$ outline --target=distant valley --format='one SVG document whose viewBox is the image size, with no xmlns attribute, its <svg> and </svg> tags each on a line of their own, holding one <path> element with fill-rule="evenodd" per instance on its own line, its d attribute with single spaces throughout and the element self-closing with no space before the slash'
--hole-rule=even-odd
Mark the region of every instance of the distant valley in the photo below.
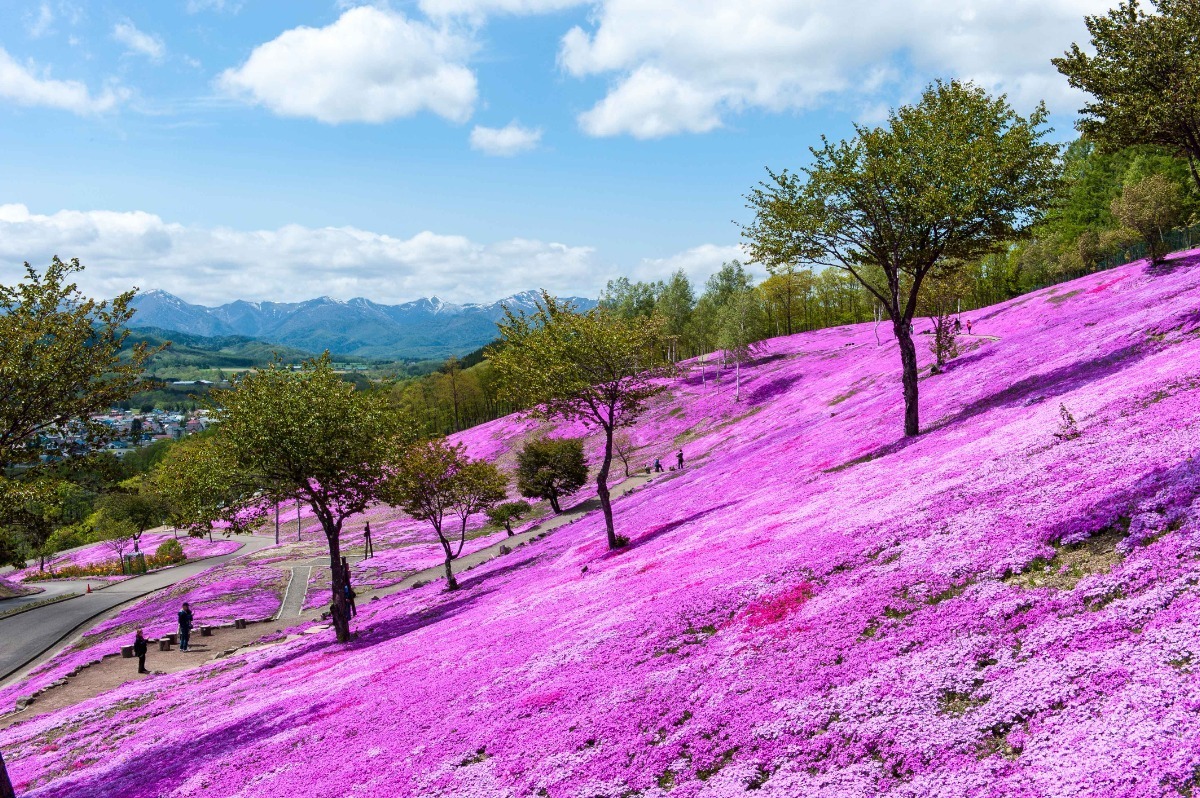
<svg viewBox="0 0 1200 798">
<path fill-rule="evenodd" d="M 215 307 L 191 304 L 163 290 L 149 290 L 136 296 L 133 303 L 137 311 L 132 327 L 149 328 L 206 337 L 238 336 L 313 352 L 329 350 L 332 354 L 382 360 L 412 360 L 437 359 L 466 353 L 496 339 L 496 322 L 503 317 L 504 305 L 515 310 L 532 310 L 539 293 L 531 290 L 488 304 L 450 304 L 433 297 L 396 305 L 378 304 L 362 297 L 344 301 L 324 297 L 297 303 L 237 301 Z M 572 298 L 580 309 L 595 307 L 595 300 Z"/>
</svg>

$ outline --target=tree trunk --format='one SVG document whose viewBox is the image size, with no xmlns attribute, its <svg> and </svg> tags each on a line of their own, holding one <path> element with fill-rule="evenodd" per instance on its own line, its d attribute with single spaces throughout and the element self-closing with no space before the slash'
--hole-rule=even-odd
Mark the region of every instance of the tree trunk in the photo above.
<svg viewBox="0 0 1200 798">
<path fill-rule="evenodd" d="M 513 536 L 514 534 L 511 525 L 511 520 L 507 519 L 505 521 L 505 526 L 508 536 Z"/>
<path fill-rule="evenodd" d="M 452 591 L 457 590 L 459 586 L 452 569 L 453 556 L 450 545 L 443 535 L 440 528 L 435 528 L 440 542 L 443 548 L 445 556 L 444 565 L 447 583 L 447 590 Z"/>
<path fill-rule="evenodd" d="M 619 543 L 616 537 L 609 489 L 607 482 L 612 461 L 613 435 L 614 431 L 612 426 L 608 425 L 605 429 L 606 434 L 604 455 L 601 467 L 597 475 L 597 486 L 599 499 L 605 520 L 607 541 L 610 551 L 619 548 Z"/>
<path fill-rule="evenodd" d="M 556 514 L 562 514 L 562 509 L 559 503 L 557 494 L 552 493 L 548 498 L 551 505 L 552 509 Z"/>
<path fill-rule="evenodd" d="M 331 569 L 331 585 L 333 602 L 333 610 L 332 619 L 338 643 L 346 643 L 350 640 L 348 607 L 344 587 L 344 576 L 341 563 L 339 530 L 326 529 Z"/>
<path fill-rule="evenodd" d="M 740 358 L 735 361 L 735 402 L 740 402 Z"/>
<path fill-rule="evenodd" d="M 279 501 L 276 499 L 275 506 L 275 545 L 279 545 L 280 541 L 280 512 Z"/>
<path fill-rule="evenodd" d="M 912 322 L 898 321 L 893 324 L 899 346 L 902 364 L 902 376 L 905 410 L 905 436 L 915 436 L 919 434 L 918 381 L 918 372 L 916 346 L 912 338 Z"/>
<path fill-rule="evenodd" d="M 15 798 L 15 792 L 8 775 L 2 754 L 0 754 L 0 798 Z"/>
</svg>

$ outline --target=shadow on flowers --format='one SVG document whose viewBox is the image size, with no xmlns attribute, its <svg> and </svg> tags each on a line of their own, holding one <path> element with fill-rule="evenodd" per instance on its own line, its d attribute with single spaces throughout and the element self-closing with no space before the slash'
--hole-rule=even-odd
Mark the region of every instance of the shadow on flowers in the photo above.
<svg viewBox="0 0 1200 798">
<path fill-rule="evenodd" d="M 659 538 L 683 526 L 697 521 L 712 513 L 730 507 L 738 502 L 732 500 L 722 504 L 712 506 L 694 513 L 686 517 L 666 523 L 654 528 L 632 540 L 630 544 L 609 554 L 620 554 L 630 552 Z"/>
<path fill-rule="evenodd" d="M 754 388 L 747 395 L 747 402 L 752 406 L 760 404 L 773 399 L 789 391 L 803 376 L 799 374 L 791 374 L 778 377 Z"/>
<path fill-rule="evenodd" d="M 1131 367 L 1157 350 L 1152 344 L 1141 342 L 1135 342 L 1105 355 L 1059 367 L 1048 372 L 1031 375 L 999 391 L 971 402 L 957 412 L 935 422 L 923 432 L 930 432 L 963 422 L 988 411 L 1020 404 L 1027 406 L 1040 403 L 1110 376 Z"/>
<path fill-rule="evenodd" d="M 216 780 L 222 779 L 222 765 L 236 771 L 239 758 L 248 744 L 268 740 L 289 730 L 314 725 L 318 727 L 325 716 L 337 709 L 332 700 L 312 704 L 301 710 L 281 715 L 277 707 L 244 717 L 239 720 L 214 726 L 201 733 L 181 735 L 168 735 L 153 744 L 136 747 L 137 754 L 122 758 L 121 764 L 100 776 L 101 783 L 96 784 L 97 775 L 89 772 L 80 783 L 68 778 L 60 779 L 38 794 L 44 798 L 78 798 L 84 795 L 100 796 L 169 795 L 200 771 L 207 771 Z"/>
</svg>

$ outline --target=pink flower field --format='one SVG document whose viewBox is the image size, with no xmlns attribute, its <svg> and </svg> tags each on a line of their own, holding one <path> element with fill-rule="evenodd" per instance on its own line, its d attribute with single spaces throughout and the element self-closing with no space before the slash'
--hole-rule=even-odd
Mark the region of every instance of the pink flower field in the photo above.
<svg viewBox="0 0 1200 798">
<path fill-rule="evenodd" d="M 34 670 L 22 681 L 0 689 L 0 706 L 7 710 L 17 700 L 63 677 L 81 665 L 97 661 L 131 643 L 136 629 L 141 628 L 148 639 L 178 631 L 177 614 L 184 600 L 191 604 L 195 626 L 228 624 L 239 618 L 255 621 L 270 619 L 278 612 L 288 580 L 287 572 L 272 566 L 262 557 L 245 556 L 209 569 L 179 582 L 171 588 L 152 594 L 129 605 L 113 617 L 98 623 L 77 642 Z"/>
<path fill-rule="evenodd" d="M 617 528 L 632 544 L 610 554 L 598 512 L 465 574 L 460 592 L 444 593 L 439 582 L 360 605 L 355 642 L 338 647 L 326 631 L 231 657 L 196 670 L 135 682 L 66 710 L 30 719 L 0 732 L 0 742 L 19 793 L 37 798 L 192 796 L 481 796 L 565 798 L 965 796 L 1187 796 L 1200 785 L 1200 437 L 1200 254 L 1191 251 L 1153 273 L 1138 262 L 970 314 L 976 330 L 946 373 L 921 379 L 922 436 L 904 439 L 897 344 L 865 324 L 777 339 L 743 375 L 742 402 L 734 403 L 732 377 L 681 379 L 633 431 L 648 458 L 684 449 L 688 468 L 656 480 L 615 502 Z M 507 418 L 460 435 L 475 456 L 504 457 L 532 422 Z"/>
<path fill-rule="evenodd" d="M 111 547 L 103 543 L 95 543 L 62 553 L 47 561 L 45 570 L 53 571 L 63 567 L 97 565 L 119 559 Z M 187 558 L 191 560 L 226 554 L 236 550 L 241 544 L 233 540 L 215 537 L 211 542 L 207 539 L 182 535 L 178 537 Z M 147 532 L 142 535 L 139 545 L 140 551 L 149 556 L 166 540 L 176 538 L 171 532 Z M 33 562 L 30 566 L 7 575 L 9 579 L 20 581 L 39 571 L 37 563 Z M 95 578 L 91 577 L 92 581 L 121 581 L 124 577 Z"/>
</svg>

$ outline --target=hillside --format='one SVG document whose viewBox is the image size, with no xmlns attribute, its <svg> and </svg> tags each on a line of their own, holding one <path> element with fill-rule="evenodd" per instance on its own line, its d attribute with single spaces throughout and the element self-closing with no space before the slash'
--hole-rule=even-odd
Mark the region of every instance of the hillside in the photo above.
<svg viewBox="0 0 1200 798">
<path fill-rule="evenodd" d="M 2 730 L 0 742 L 20 794 L 32 796 L 508 796 L 656 798 L 690 796 L 1179 796 L 1200 787 L 1200 554 L 1200 443 L 1200 251 L 1191 251 L 1152 273 L 1141 261 L 971 313 L 975 330 L 944 374 L 921 379 L 923 436 L 904 440 L 897 348 L 884 326 L 856 325 L 779 339 L 743 374 L 742 403 L 733 402 L 732 373 L 692 372 L 632 431 L 644 461 L 684 448 L 688 467 L 655 480 L 615 503 L 616 523 L 632 544 L 609 554 L 597 513 L 471 572 L 450 595 L 435 583 L 359 605 L 357 641 L 340 648 L 321 633 L 246 652 L 191 671 L 158 676 Z M 504 460 L 534 425 L 511 417 L 460 434 L 474 455 Z"/>
<path fill-rule="evenodd" d="M 537 292 L 527 291 L 490 304 L 452 304 L 433 297 L 397 305 L 383 305 L 361 297 L 344 302 L 326 297 L 295 303 L 237 301 L 216 307 L 193 305 L 159 289 L 138 294 L 132 303 L 137 310 L 135 324 L 209 337 L 243 336 L 315 352 L 328 350 L 336 355 L 388 360 L 438 359 L 467 353 L 492 341 L 496 336 L 496 322 L 502 318 L 504 305 L 516 310 L 531 309 Z M 577 306 L 586 309 L 597 304 L 591 300 L 575 298 Z"/>
<path fill-rule="evenodd" d="M 209 370 L 213 369 L 242 370 L 267 365 L 276 355 L 289 362 L 299 362 L 316 356 L 311 352 L 242 336 L 226 336 L 210 337 L 151 327 L 131 327 L 131 334 L 126 343 L 126 349 L 143 342 L 154 348 L 170 341 L 170 346 L 152 358 L 147 367 L 147 372 L 152 376 L 172 375 L 190 370 Z"/>
</svg>

